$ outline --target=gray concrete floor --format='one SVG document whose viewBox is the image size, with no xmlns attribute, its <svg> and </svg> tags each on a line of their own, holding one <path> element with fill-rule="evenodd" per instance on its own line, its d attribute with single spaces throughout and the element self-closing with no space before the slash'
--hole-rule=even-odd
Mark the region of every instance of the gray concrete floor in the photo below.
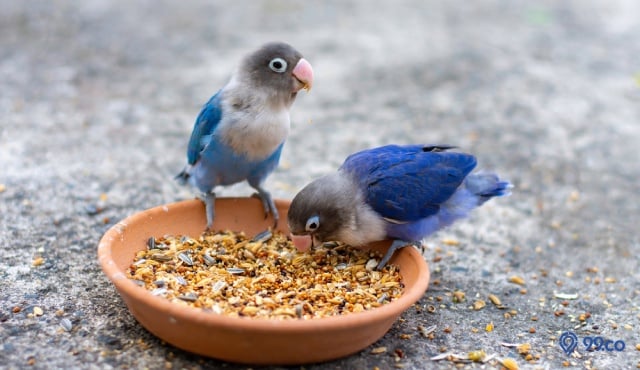
<svg viewBox="0 0 640 370">
<path fill-rule="evenodd" d="M 285 40 L 297 47 L 314 66 L 317 82 L 310 94 L 301 94 L 292 111 L 293 126 L 279 169 L 269 179 L 268 186 L 279 198 L 290 198 L 309 180 L 335 169 L 352 151 L 389 143 L 447 143 L 477 155 L 481 167 L 497 171 L 515 183 L 514 196 L 488 202 L 469 219 L 427 240 L 424 255 L 432 269 L 432 285 L 415 308 L 411 308 L 378 343 L 353 356 L 305 369 L 499 368 L 498 362 L 458 364 L 429 358 L 447 352 L 464 355 L 477 349 L 500 358 L 513 357 L 522 368 L 544 369 L 571 368 L 626 369 L 638 366 L 640 313 L 638 212 L 640 124 L 640 8 L 638 1 L 484 1 L 312 2 L 277 0 L 255 2 L 79 1 L 0 1 L 0 365 L 6 368 L 172 368 L 177 369 L 248 368 L 192 355 L 162 343 L 138 325 L 98 266 L 95 249 L 102 234 L 117 221 L 140 210 L 194 196 L 171 179 L 184 163 L 186 142 L 199 107 L 225 82 L 240 57 L 265 41 Z M 573 331 L 580 340 L 593 335 L 626 342 L 624 352 L 586 351 L 580 342 L 577 356 L 567 356 L 557 343 L 562 332 Z M 532 362 L 504 343 L 531 343 Z M 223 195 L 249 195 L 247 185 L 226 188 Z M 416 327 L 436 325 L 431 339 L 421 335 Z M 499 308 L 488 301 L 488 294 L 498 296 L 505 308 Z M 452 292 L 465 292 L 465 302 L 453 303 Z M 372 347 L 387 346 L 386 354 L 370 354 Z M 471 308 L 478 299 L 488 302 L 481 310 Z M 522 277 L 523 286 L 509 281 L 512 276 Z"/>
</svg>

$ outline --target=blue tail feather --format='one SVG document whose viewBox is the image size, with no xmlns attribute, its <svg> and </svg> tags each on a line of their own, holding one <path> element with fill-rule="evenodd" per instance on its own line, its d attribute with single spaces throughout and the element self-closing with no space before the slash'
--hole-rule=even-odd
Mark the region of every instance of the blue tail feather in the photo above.
<svg viewBox="0 0 640 370">
<path fill-rule="evenodd" d="M 511 188 L 513 188 L 513 186 L 510 182 L 506 181 L 500 181 L 496 183 L 495 189 L 490 192 L 482 194 L 482 196 L 491 197 L 498 197 L 507 196 L 511 194 Z"/>
<path fill-rule="evenodd" d="M 185 167 L 181 172 L 177 174 L 174 178 L 179 184 L 183 185 L 187 184 L 190 175 L 187 170 L 189 168 Z"/>
<path fill-rule="evenodd" d="M 508 181 L 501 180 L 495 173 L 476 173 L 468 176 L 465 181 L 466 188 L 472 193 L 480 197 L 488 199 L 492 197 L 496 197 L 507 196 L 511 194 L 511 189 L 514 186 Z"/>
</svg>

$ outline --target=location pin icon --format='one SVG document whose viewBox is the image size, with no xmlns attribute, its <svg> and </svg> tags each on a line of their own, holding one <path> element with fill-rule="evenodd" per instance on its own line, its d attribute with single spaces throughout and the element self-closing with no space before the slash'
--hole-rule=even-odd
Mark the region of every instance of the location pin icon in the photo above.
<svg viewBox="0 0 640 370">
<path fill-rule="evenodd" d="M 577 337 L 574 333 L 570 332 L 565 332 L 560 336 L 559 341 L 560 346 L 564 352 L 568 355 L 569 355 L 574 351 L 577 346 L 578 342 L 578 338 Z"/>
</svg>

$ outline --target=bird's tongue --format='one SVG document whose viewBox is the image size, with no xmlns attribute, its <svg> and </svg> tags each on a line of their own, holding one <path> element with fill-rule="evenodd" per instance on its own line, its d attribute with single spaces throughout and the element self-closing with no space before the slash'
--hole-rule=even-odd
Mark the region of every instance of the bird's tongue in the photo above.
<svg viewBox="0 0 640 370">
<path fill-rule="evenodd" d="M 300 252 L 304 252 L 310 250 L 312 243 L 311 237 L 308 235 L 291 235 L 291 238 L 294 245 Z"/>
</svg>

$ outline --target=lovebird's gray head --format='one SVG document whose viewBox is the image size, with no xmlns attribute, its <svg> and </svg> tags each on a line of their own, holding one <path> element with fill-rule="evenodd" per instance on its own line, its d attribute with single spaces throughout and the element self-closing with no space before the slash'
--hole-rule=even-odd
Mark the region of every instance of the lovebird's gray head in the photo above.
<svg viewBox="0 0 640 370">
<path fill-rule="evenodd" d="M 352 216 L 353 208 L 353 195 L 348 184 L 334 173 L 316 180 L 304 187 L 293 199 L 288 212 L 288 220 L 291 233 L 295 235 L 310 235 L 314 246 L 326 241 L 336 240 L 341 228 L 347 225 Z"/>
<path fill-rule="evenodd" d="M 293 235 L 310 235 L 312 245 L 318 245 L 327 241 L 339 241 L 356 246 L 364 244 L 370 241 L 382 239 L 385 234 L 384 221 L 365 202 L 356 182 L 346 173 L 340 171 L 336 173 L 328 175 L 314 181 L 302 189 L 293 199 L 288 212 L 288 221 L 290 230 Z M 301 250 L 305 247 L 297 245 Z"/>
<path fill-rule="evenodd" d="M 313 83 L 313 71 L 310 64 L 302 57 L 301 53 L 288 44 L 280 42 L 272 42 L 264 45 L 259 49 L 245 57 L 240 66 L 239 71 L 239 77 L 250 84 L 253 88 L 262 89 L 269 89 L 269 93 L 275 92 L 283 99 L 287 100 L 289 104 L 293 102 L 297 93 L 301 89 L 310 90 Z"/>
</svg>

